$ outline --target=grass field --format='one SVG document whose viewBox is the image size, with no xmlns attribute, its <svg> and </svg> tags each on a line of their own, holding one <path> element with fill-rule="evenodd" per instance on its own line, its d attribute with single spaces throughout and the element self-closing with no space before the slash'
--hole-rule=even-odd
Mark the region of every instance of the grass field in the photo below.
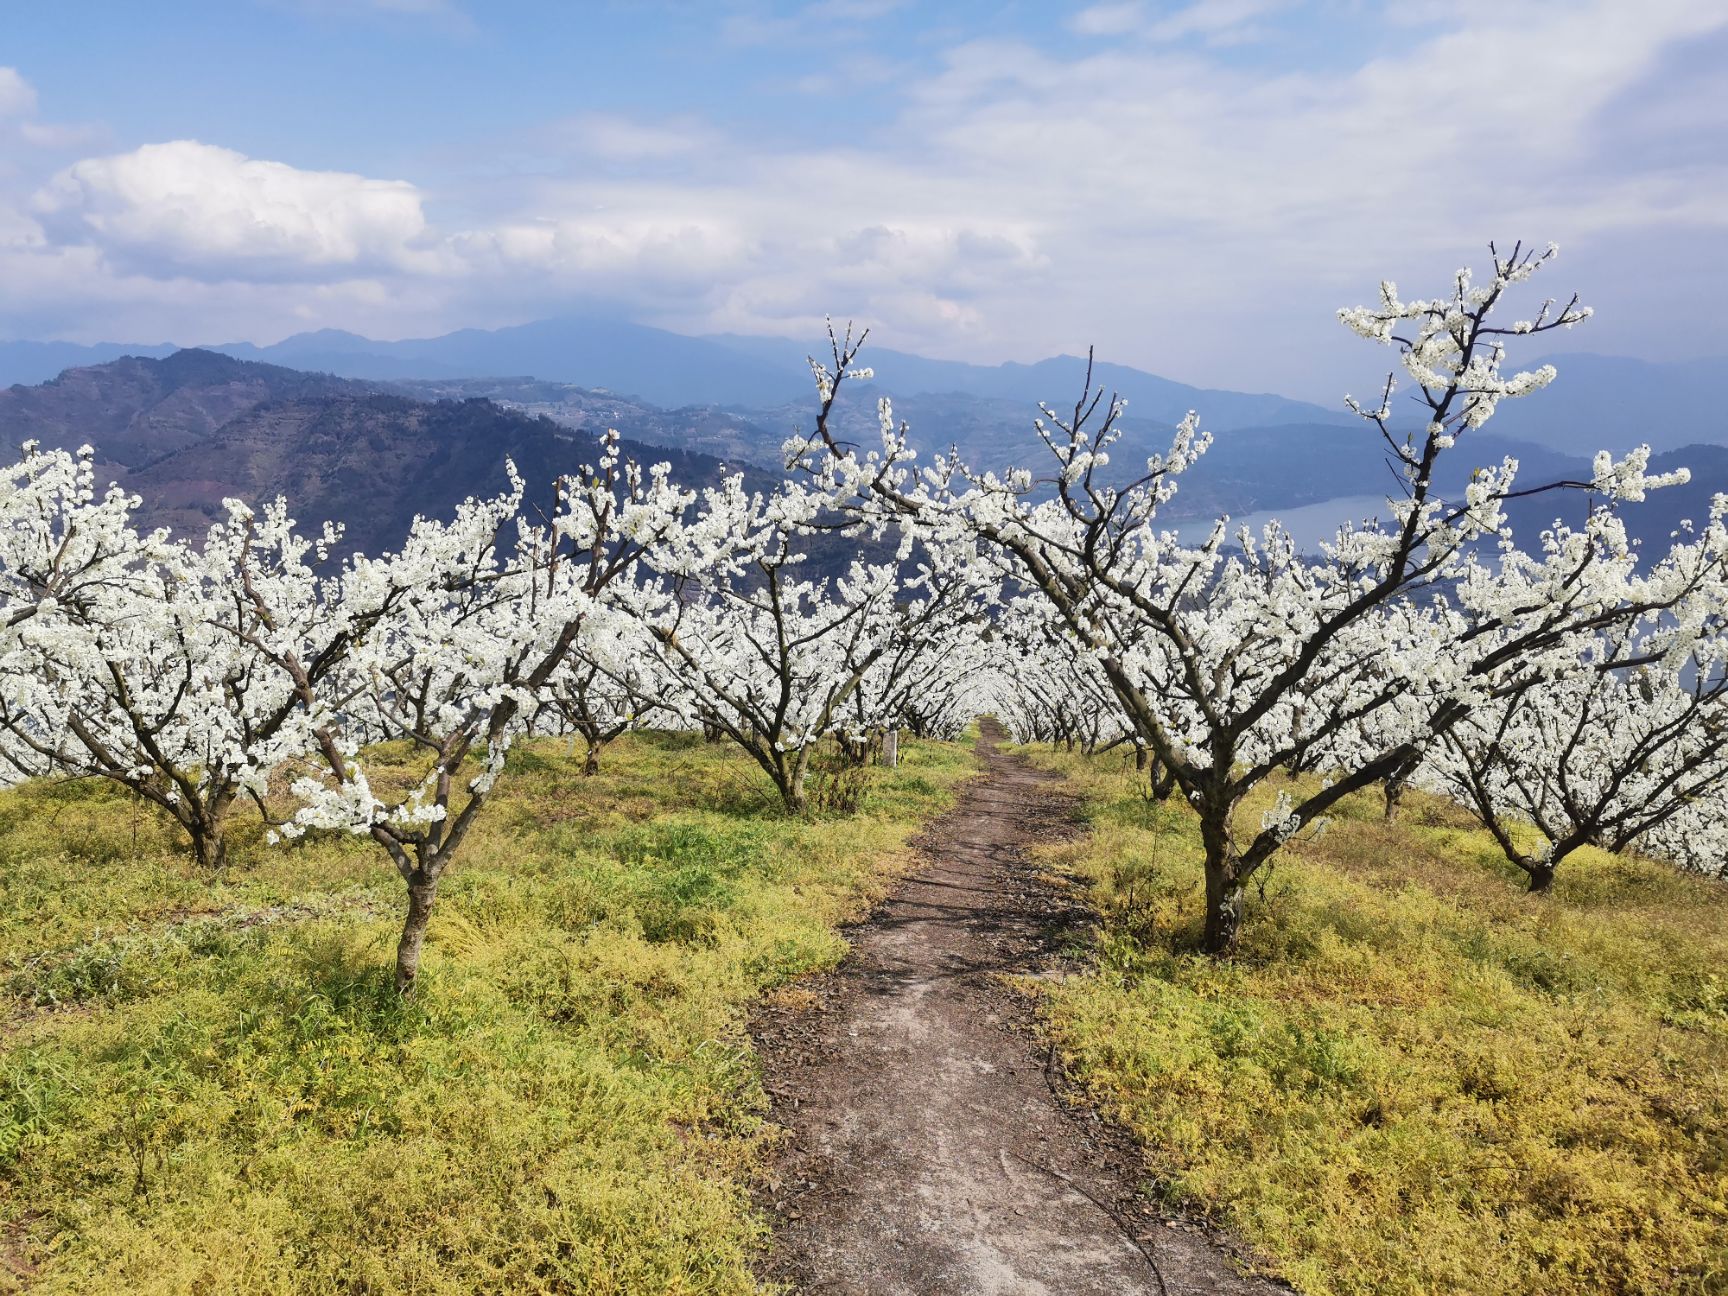
<svg viewBox="0 0 1728 1296">
<path fill-rule="evenodd" d="M 862 911 L 894 874 L 910 834 L 974 767 L 966 747 L 908 742 L 900 770 L 875 772 L 862 814 L 847 818 L 788 819 L 755 768 L 730 748 L 651 733 L 619 739 L 592 780 L 556 741 L 526 745 L 441 890 L 417 999 L 404 1005 L 389 988 L 402 885 L 370 842 L 331 835 L 273 849 L 243 828 L 226 875 L 201 877 L 159 820 L 99 783 L 31 785 L 0 794 L 0 1288 L 81 1293 L 726 1293 L 755 1291 L 746 1266 L 762 1236 L 743 1184 L 761 1148 L 759 1088 L 742 1018 L 751 998 L 841 955 L 835 924 Z"/>
<path fill-rule="evenodd" d="M 1033 759 L 1068 774 L 1086 794 L 1092 837 L 1052 849 L 1048 862 L 1084 884 L 1105 915 L 1096 969 L 1049 988 L 1044 1008 L 1063 1057 L 1098 1101 L 1134 1129 L 1168 1198 L 1229 1222 L 1308 1296 L 1531 1293 L 1553 1296 L 1728 1292 L 1728 888 L 1654 863 L 1588 851 L 1566 862 L 1552 897 L 1529 897 L 1487 837 L 1447 803 L 1412 796 L 1399 825 L 1384 825 L 1376 796 L 1348 801 L 1323 836 L 1293 842 L 1252 900 L 1241 957 L 1223 964 L 1195 955 L 1202 902 L 1196 821 L 1181 803 L 1150 804 L 1119 754 L 1089 759 L 1040 752 Z"/>
</svg>

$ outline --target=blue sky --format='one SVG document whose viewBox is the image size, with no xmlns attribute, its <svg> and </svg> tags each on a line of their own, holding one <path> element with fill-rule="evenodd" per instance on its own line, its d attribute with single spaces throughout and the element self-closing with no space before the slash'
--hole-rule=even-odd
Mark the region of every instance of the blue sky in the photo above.
<svg viewBox="0 0 1728 1296">
<path fill-rule="evenodd" d="M 1655 357 L 1728 353 L 1718 300 L 1728 283 L 1728 5 L 1716 0 L 1453 0 L 1184 0 L 1111 3 L 524 3 L 519 0 L 276 0 L 145 4 L 70 2 L 13 9 L 0 48 L 0 337 L 260 342 L 322 326 L 396 338 L 596 309 L 675 329 L 813 336 L 825 312 L 868 320 L 885 346 L 990 363 L 1083 349 L 1194 382 L 1325 398 L 1370 385 L 1384 360 L 1345 338 L 1331 314 L 1393 276 L 1408 292 L 1439 292 L 1454 265 L 1483 262 L 1488 238 L 1561 243 L 1547 291 L 1579 290 L 1600 312 L 1566 347 Z"/>
</svg>

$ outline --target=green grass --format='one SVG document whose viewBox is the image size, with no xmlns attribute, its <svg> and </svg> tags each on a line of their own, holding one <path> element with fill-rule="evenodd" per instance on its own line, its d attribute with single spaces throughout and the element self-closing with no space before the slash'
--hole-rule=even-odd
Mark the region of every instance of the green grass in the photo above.
<svg viewBox="0 0 1728 1296">
<path fill-rule="evenodd" d="M 1566 861 L 1552 897 L 1528 897 L 1491 842 L 1453 807 L 1412 795 L 1401 824 L 1381 823 L 1378 799 L 1365 794 L 1345 803 L 1324 835 L 1292 843 L 1252 898 L 1241 957 L 1224 964 L 1196 955 L 1202 902 L 1196 821 L 1182 804 L 1148 804 L 1121 759 L 1034 755 L 1071 776 L 1086 794 L 1092 836 L 1051 850 L 1051 865 L 1080 879 L 1104 914 L 1095 968 L 1045 990 L 1048 1025 L 1071 1072 L 1142 1139 L 1156 1182 L 1169 1199 L 1225 1220 L 1309 1296 L 1536 1293 L 1546 1296 L 1728 1292 L 1728 890 L 1657 863 L 1588 851 Z"/>
<path fill-rule="evenodd" d="M 389 987 L 403 888 L 371 843 L 333 834 L 271 849 L 243 822 L 225 875 L 201 877 L 168 828 L 109 787 L 37 783 L 0 795 L 0 1289 L 53 1293 L 727 1293 L 756 1291 L 747 1267 L 763 1236 L 745 1186 L 765 1140 L 756 1067 L 742 1023 L 753 998 L 842 954 L 836 924 L 861 912 L 901 866 L 906 838 L 974 767 L 966 748 L 909 742 L 900 770 L 874 772 L 864 811 L 851 819 L 788 819 L 752 766 L 728 748 L 645 733 L 618 740 L 593 780 L 553 741 L 525 746 L 442 886 L 416 1000 L 404 1005 Z"/>
</svg>

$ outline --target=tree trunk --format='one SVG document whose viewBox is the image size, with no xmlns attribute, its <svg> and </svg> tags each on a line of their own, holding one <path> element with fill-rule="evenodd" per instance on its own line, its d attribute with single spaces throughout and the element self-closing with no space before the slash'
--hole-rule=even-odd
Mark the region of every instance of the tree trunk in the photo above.
<svg viewBox="0 0 1728 1296">
<path fill-rule="evenodd" d="M 600 768 L 600 754 L 604 743 L 590 738 L 588 741 L 581 773 L 583 777 L 591 777 L 597 774 Z"/>
<path fill-rule="evenodd" d="M 894 768 L 898 766 L 899 760 L 899 728 L 888 728 L 883 735 L 880 763 L 885 767 Z"/>
<path fill-rule="evenodd" d="M 227 864 L 226 819 L 234 801 L 233 795 L 217 790 L 200 804 L 196 802 L 176 808 L 186 812 L 180 821 L 190 837 L 198 866 L 204 871 L 215 872 L 224 869 Z"/>
<path fill-rule="evenodd" d="M 1244 909 L 1245 893 L 1233 862 L 1216 865 L 1209 859 L 1206 864 L 1206 894 L 1207 908 L 1203 947 L 1206 953 L 1216 956 L 1228 956 L 1235 951 L 1240 935 Z"/>
<path fill-rule="evenodd" d="M 1237 945 L 1244 914 L 1245 896 L 1240 861 L 1229 839 L 1227 811 L 1224 817 L 1202 816 L 1201 829 L 1205 852 L 1206 909 L 1203 940 L 1204 951 L 1214 956 L 1226 956 L 1233 953 Z"/>
<path fill-rule="evenodd" d="M 1165 802 L 1176 788 L 1176 780 L 1174 772 L 1165 767 L 1162 761 L 1155 759 L 1150 760 L 1149 788 L 1152 798 L 1159 802 Z"/>
<path fill-rule="evenodd" d="M 1143 745 L 1136 745 L 1134 750 L 1135 754 L 1135 770 L 1144 772 L 1148 767 L 1150 756 L 1150 750 Z"/>
<path fill-rule="evenodd" d="M 805 788 L 806 763 L 802 759 L 776 779 L 786 810 L 794 815 L 802 815 L 807 810 L 808 800 Z"/>
<path fill-rule="evenodd" d="M 1532 864 L 1525 865 L 1529 880 L 1528 888 L 1529 894 L 1545 894 L 1551 891 L 1557 870 L 1553 864 Z"/>
<path fill-rule="evenodd" d="M 1400 779 L 1388 779 L 1383 782 L 1384 814 L 1384 822 L 1390 824 L 1396 821 L 1401 801 L 1407 785 Z"/>
<path fill-rule="evenodd" d="M 411 996 L 416 984 L 422 947 L 436 896 L 437 882 L 436 877 L 408 883 L 408 910 L 398 945 L 395 978 L 396 991 L 405 998 Z"/>
<path fill-rule="evenodd" d="M 200 871 L 215 872 L 223 870 L 227 863 L 227 843 L 220 824 L 205 823 L 187 825 L 196 861 Z"/>
</svg>

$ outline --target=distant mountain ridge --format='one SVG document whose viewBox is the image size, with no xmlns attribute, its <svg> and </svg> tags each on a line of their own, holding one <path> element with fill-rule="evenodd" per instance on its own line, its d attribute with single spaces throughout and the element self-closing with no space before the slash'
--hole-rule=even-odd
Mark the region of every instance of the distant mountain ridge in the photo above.
<svg viewBox="0 0 1728 1296">
<path fill-rule="evenodd" d="M 100 461 L 127 471 L 206 439 L 229 420 L 264 401 L 366 395 L 374 389 L 368 384 L 271 365 L 250 364 L 213 352 L 189 348 L 160 359 L 128 356 L 97 366 L 71 369 L 40 385 L 0 389 L 0 435 L 12 446 L 27 438 L 68 449 L 89 441 L 97 450 Z"/>
<path fill-rule="evenodd" d="M 808 426 L 814 397 L 805 394 L 768 407 L 688 406 L 671 410 L 606 391 L 535 379 L 360 380 L 189 349 L 162 358 L 128 357 L 65 372 L 47 383 L 0 390 L 0 438 L 71 448 L 90 441 L 104 473 L 144 496 L 144 521 L 195 535 L 219 515 L 221 498 L 233 494 L 254 503 L 285 493 L 307 527 L 332 519 L 348 527 L 348 547 L 374 551 L 397 544 L 414 514 L 446 515 L 459 499 L 504 488 L 504 457 L 513 457 L 546 508 L 553 479 L 592 459 L 595 434 L 619 427 L 629 453 L 648 461 L 668 461 L 685 484 L 702 486 L 743 468 L 758 488 L 779 477 L 781 444 L 795 428 Z M 1281 423 L 1225 429 L 1160 512 L 1170 523 L 1313 508 L 1333 499 L 1351 507 L 1397 489 L 1384 447 L 1373 429 L 1354 421 Z M 1025 465 L 1044 478 L 1054 467 L 1031 433 L 1028 400 L 949 392 L 897 398 L 923 455 L 955 445 L 966 462 L 982 467 Z M 1728 447 L 1691 445 L 1658 454 L 1653 471 L 1686 464 L 1694 481 L 1622 510 L 1633 533 L 1653 548 L 1683 519 L 1704 520 L 1713 494 L 1728 489 Z M 1448 495 L 1461 491 L 1471 469 L 1510 456 L 1521 461 L 1521 485 L 1590 476 L 1586 456 L 1504 436 L 1504 414 L 1449 455 L 1436 484 Z M 1129 415 L 1106 475 L 1115 482 L 1137 476 L 1147 456 L 1168 446 L 1171 422 Z M 1519 536 L 1528 542 L 1558 514 L 1579 522 L 1586 497 L 1569 493 L 1534 497 L 1513 509 Z M 868 445 L 876 435 L 875 385 L 860 383 L 836 409 L 834 427 L 844 439 Z"/>
<path fill-rule="evenodd" d="M 282 494 L 305 531 L 332 520 L 346 528 L 341 551 L 375 553 L 399 545 L 415 515 L 449 517 L 460 500 L 506 489 L 505 459 L 513 460 L 529 485 L 528 508 L 551 512 L 555 480 L 595 461 L 597 436 L 482 400 L 422 401 L 366 383 L 190 349 L 159 359 L 130 357 L 67 372 L 48 384 L 0 390 L 0 436 L 14 444 L 30 438 L 66 450 L 87 442 L 95 448 L 100 480 L 114 480 L 141 497 L 140 523 L 195 538 L 223 514 L 222 499 L 236 496 L 256 506 Z M 674 479 L 691 488 L 715 484 L 731 470 L 712 456 L 625 439 L 623 453 L 643 461 L 670 463 Z"/>
<path fill-rule="evenodd" d="M 808 408 L 811 386 L 805 358 L 817 342 L 723 334 L 695 337 L 600 316 L 578 314 L 493 330 L 466 329 L 434 337 L 382 342 L 333 328 L 298 334 L 268 346 L 231 342 L 202 349 L 242 359 L 370 382 L 534 380 L 605 392 L 665 411 L 714 406 L 752 412 Z M 1576 456 L 1648 442 L 1658 452 L 1696 443 L 1728 444 L 1728 420 L 1717 394 L 1728 382 L 1728 358 L 1662 363 L 1581 353 L 1552 356 L 1561 376 L 1549 389 L 1528 399 L 1503 403 L 1493 425 L 1494 434 Z M 959 396 L 1002 403 L 989 417 L 1027 425 L 1039 400 L 1061 405 L 1078 395 L 1086 362 L 1073 355 L 991 366 L 939 360 L 871 346 L 864 359 L 877 370 L 868 403 L 879 393 L 951 410 L 940 398 Z M 1172 425 L 1193 408 L 1212 431 L 1291 424 L 1350 426 L 1355 420 L 1345 411 L 1277 395 L 1200 388 L 1131 367 L 1100 361 L 1093 372 L 1098 385 L 1127 399 L 1130 417 Z M 0 383 L 41 383 L 69 367 L 105 363 L 127 354 L 160 359 L 175 350 L 165 345 L 0 342 Z M 1394 400 L 1394 419 L 1414 422 L 1419 409 L 1401 395 Z M 1531 368 L 1545 361 L 1515 357 L 1516 367 Z"/>
<path fill-rule="evenodd" d="M 466 329 L 436 337 L 382 342 L 332 328 L 295 335 L 268 346 L 232 342 L 199 348 L 240 359 L 370 381 L 524 378 L 607 390 L 665 408 L 704 405 L 771 407 L 807 400 L 812 389 L 805 357 L 812 348 L 794 341 L 730 336 L 694 337 L 616 320 L 573 316 L 493 330 Z M 1019 402 L 1031 413 L 1039 400 L 1060 402 L 1076 395 L 1085 369 L 1080 357 L 1055 357 L 1032 364 L 974 365 L 873 348 L 867 358 L 878 370 L 876 389 L 895 396 L 955 394 Z M 1201 389 L 1125 366 L 1100 363 L 1096 381 L 1128 398 L 1135 415 L 1173 423 L 1192 408 L 1199 408 L 1207 425 L 1217 429 L 1284 422 L 1348 422 L 1347 413 L 1280 396 Z M 0 342 L 0 383 L 41 383 L 68 367 L 103 363 L 127 354 L 158 358 L 172 353 L 172 347 Z"/>
</svg>

